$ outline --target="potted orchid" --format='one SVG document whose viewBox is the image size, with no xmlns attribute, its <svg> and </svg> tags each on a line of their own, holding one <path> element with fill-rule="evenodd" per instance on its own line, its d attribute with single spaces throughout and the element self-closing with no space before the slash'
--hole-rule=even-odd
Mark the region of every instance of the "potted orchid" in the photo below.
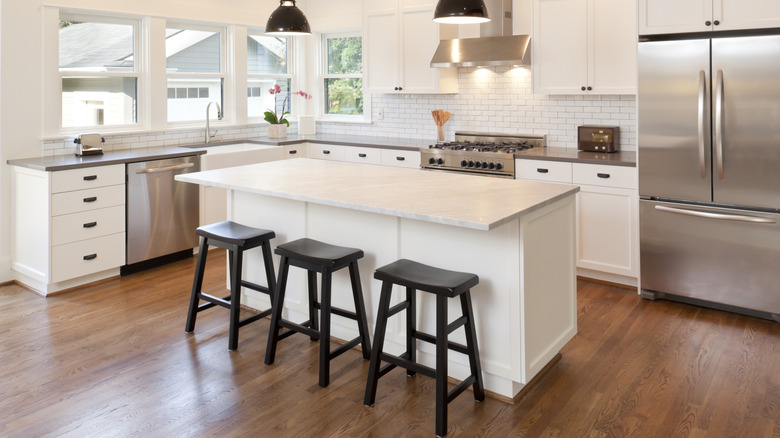
<svg viewBox="0 0 780 438">
<path fill-rule="evenodd" d="M 286 109 L 286 104 L 289 96 L 285 96 L 281 109 L 281 113 L 277 115 L 276 108 L 276 99 L 277 95 L 281 94 L 282 90 L 279 84 L 276 84 L 268 90 L 270 94 L 274 96 L 274 110 L 268 110 L 264 112 L 264 119 L 270 124 L 268 138 L 281 138 L 286 137 L 286 131 L 289 126 L 289 122 L 286 117 L 289 113 Z M 297 95 L 304 99 L 308 100 L 312 98 L 312 96 L 304 91 L 300 90 L 292 93 L 292 95 Z"/>
</svg>

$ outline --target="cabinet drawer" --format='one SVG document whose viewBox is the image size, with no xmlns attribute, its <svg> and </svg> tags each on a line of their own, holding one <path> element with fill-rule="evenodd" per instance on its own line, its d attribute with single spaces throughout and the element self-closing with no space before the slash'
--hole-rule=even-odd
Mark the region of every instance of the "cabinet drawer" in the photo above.
<svg viewBox="0 0 780 438">
<path fill-rule="evenodd" d="M 345 147 L 338 145 L 316 144 L 310 144 L 308 154 L 309 158 L 323 159 L 340 161 L 344 161 Z"/>
<path fill-rule="evenodd" d="M 51 262 L 52 272 L 50 282 L 57 282 L 95 273 L 124 265 L 125 257 L 125 232 L 110 235 L 59 246 L 52 248 L 52 258 Z"/>
<path fill-rule="evenodd" d="M 125 207 L 122 205 L 96 210 L 87 211 L 58 216 L 52 218 L 52 246 L 55 246 L 117 233 L 125 231 Z"/>
<path fill-rule="evenodd" d="M 121 205 L 125 205 L 125 184 L 75 191 L 53 194 L 51 198 L 51 215 L 55 216 L 92 210 Z"/>
<path fill-rule="evenodd" d="M 397 150 L 389 149 L 381 149 L 381 164 L 385 166 L 390 166 L 412 168 L 420 168 L 420 151 Z"/>
<path fill-rule="evenodd" d="M 125 180 L 125 164 L 116 164 L 116 165 L 92 167 L 52 172 L 51 181 L 51 192 L 56 193 L 114 185 L 124 184 Z"/>
<path fill-rule="evenodd" d="M 381 164 L 381 149 L 377 148 L 353 147 L 345 147 L 345 155 L 344 159 L 345 161 L 369 164 Z"/>
<path fill-rule="evenodd" d="M 580 185 L 590 185 L 632 189 L 637 188 L 637 173 L 635 167 L 614 166 L 610 166 L 590 164 L 583 164 L 575 163 L 573 167 L 573 183 Z"/>
<path fill-rule="evenodd" d="M 307 144 L 299 144 L 295 145 L 291 145 L 283 146 L 284 150 L 284 159 L 303 158 L 307 157 Z"/>
<path fill-rule="evenodd" d="M 572 180 L 572 163 L 565 162 L 534 160 L 528 160 L 521 159 L 515 160 L 516 166 L 516 178 L 550 182 L 571 184 Z"/>
</svg>

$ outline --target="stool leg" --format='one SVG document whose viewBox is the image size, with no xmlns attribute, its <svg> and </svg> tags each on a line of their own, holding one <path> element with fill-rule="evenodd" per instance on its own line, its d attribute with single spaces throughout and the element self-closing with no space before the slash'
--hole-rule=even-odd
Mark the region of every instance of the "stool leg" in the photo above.
<svg viewBox="0 0 780 438">
<path fill-rule="evenodd" d="M 470 366 L 471 372 L 475 379 L 473 386 L 474 399 L 481 402 L 485 399 L 484 385 L 481 368 L 476 333 L 474 315 L 470 295 L 470 291 L 466 291 L 460 295 L 462 310 L 463 314 L 467 316 L 468 320 L 464 326 L 466 337 L 466 341 Z"/>
<path fill-rule="evenodd" d="M 406 345 L 407 349 L 406 354 L 407 358 L 412 362 L 416 362 L 416 340 L 413 336 L 413 334 L 416 330 L 416 290 L 407 286 L 406 291 L 406 299 L 409 304 L 406 314 Z M 411 377 L 416 375 L 417 372 L 407 369 L 407 376 Z"/>
<path fill-rule="evenodd" d="M 275 274 L 271 249 L 269 241 L 264 241 L 261 246 L 263 257 L 264 263 L 264 267 L 266 274 L 266 279 L 269 292 L 269 298 L 271 301 L 271 307 L 273 307 L 273 296 L 275 288 Z"/>
<path fill-rule="evenodd" d="M 329 383 L 329 372 L 331 329 L 331 292 L 332 272 L 327 269 L 322 272 L 321 299 L 320 305 L 321 311 L 320 343 L 319 348 L 319 385 L 322 387 L 327 387 Z"/>
<path fill-rule="evenodd" d="M 229 322 L 229 344 L 228 348 L 232 351 L 237 349 L 240 315 L 240 304 L 241 282 L 243 255 L 243 251 L 237 248 L 230 249 L 232 263 L 230 267 L 231 276 L 230 324 Z"/>
<path fill-rule="evenodd" d="M 448 324 L 447 305 L 447 297 L 442 295 L 436 297 L 436 360 L 435 423 L 436 435 L 440 437 L 446 436 L 447 426 L 447 397 L 448 393 L 447 389 L 448 369 L 448 339 L 447 328 Z"/>
<path fill-rule="evenodd" d="M 281 256 L 280 265 L 278 275 L 278 280 L 275 285 L 272 302 L 273 302 L 271 323 L 270 323 L 268 339 L 264 363 L 270 366 L 274 361 L 276 348 L 278 341 L 278 335 L 284 302 L 284 298 L 289 268 L 289 262 L 287 257 Z"/>
<path fill-rule="evenodd" d="M 372 348 L 366 387 L 364 398 L 364 406 L 372 406 L 375 401 L 379 376 L 379 372 L 381 363 L 380 356 L 382 352 L 386 328 L 392 288 L 392 282 L 384 281 L 382 285 L 374 335 L 374 342 Z"/>
<path fill-rule="evenodd" d="M 307 281 L 309 298 L 309 315 L 310 327 L 314 330 L 318 330 L 318 320 L 317 311 L 315 304 L 317 301 L 317 287 L 316 283 L 317 279 L 315 271 L 308 270 L 307 273 L 308 279 Z M 310 338 L 311 341 L 317 341 L 318 337 L 312 336 Z"/>
<path fill-rule="evenodd" d="M 193 332 L 197 316 L 199 299 L 199 295 L 201 291 L 208 249 L 208 239 L 204 237 L 201 237 L 199 252 L 196 264 L 187 319 L 185 326 L 185 332 L 189 333 Z"/>
<path fill-rule="evenodd" d="M 361 346 L 363 357 L 367 361 L 370 357 L 371 348 L 368 333 L 368 326 L 362 288 L 359 275 L 359 269 L 356 261 L 349 264 L 349 271 L 351 280 L 355 309 L 359 333 L 361 340 Z"/>
</svg>

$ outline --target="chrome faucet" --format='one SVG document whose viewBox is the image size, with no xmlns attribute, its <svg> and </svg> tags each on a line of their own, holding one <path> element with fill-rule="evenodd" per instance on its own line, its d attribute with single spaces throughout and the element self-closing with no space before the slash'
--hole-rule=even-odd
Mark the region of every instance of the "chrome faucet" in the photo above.
<svg viewBox="0 0 780 438">
<path fill-rule="evenodd" d="M 208 103 L 206 110 L 206 122 L 205 139 L 205 143 L 209 144 L 211 140 L 216 134 L 216 129 L 214 133 L 215 134 L 211 134 L 210 129 L 210 124 L 209 111 L 212 104 L 216 105 L 217 112 L 217 116 L 218 120 L 222 120 L 223 116 L 220 107 L 218 103 L 213 101 Z"/>
</svg>

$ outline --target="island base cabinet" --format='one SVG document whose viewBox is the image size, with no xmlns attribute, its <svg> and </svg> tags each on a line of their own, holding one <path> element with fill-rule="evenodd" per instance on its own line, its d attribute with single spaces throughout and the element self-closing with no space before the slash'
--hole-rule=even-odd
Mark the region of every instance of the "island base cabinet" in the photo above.
<svg viewBox="0 0 780 438">
<path fill-rule="evenodd" d="M 561 349 L 576 333 L 575 203 L 573 194 L 488 231 L 441 224 L 377 213 L 232 190 L 228 196 L 228 218 L 250 226 L 272 229 L 277 233 L 273 245 L 307 237 L 338 245 L 360 248 L 366 254 L 358 263 L 370 328 L 374 328 L 381 286 L 372 276 L 375 269 L 403 257 L 446 269 L 477 273 L 481 281 L 472 291 L 477 333 L 486 389 L 505 401 L 509 401 L 541 370 L 557 356 Z M 283 317 L 299 322 L 308 319 L 306 273 L 299 269 L 290 269 Z M 385 349 L 391 354 L 400 354 L 405 348 L 405 312 L 389 320 Z M 338 271 L 333 274 L 333 305 L 353 309 L 349 277 L 346 272 Z M 434 298 L 418 291 L 418 329 L 434 334 Z M 265 280 L 260 254 L 250 251 L 245 254 L 244 278 L 262 284 Z M 449 373 L 452 378 L 462 380 L 469 375 L 468 359 L 463 354 L 449 354 Z M 332 319 L 332 336 L 350 340 L 358 334 L 354 322 Z M 241 303 L 264 310 L 269 305 L 267 296 L 245 288 Z M 418 345 L 418 359 L 429 367 L 435 363 L 435 348 L 421 341 Z M 454 342 L 466 342 L 461 329 L 449 335 Z M 392 304 L 399 303 L 405 290 L 396 286 Z M 458 300 L 451 300 L 449 312 L 457 316 L 460 311 Z"/>
</svg>

